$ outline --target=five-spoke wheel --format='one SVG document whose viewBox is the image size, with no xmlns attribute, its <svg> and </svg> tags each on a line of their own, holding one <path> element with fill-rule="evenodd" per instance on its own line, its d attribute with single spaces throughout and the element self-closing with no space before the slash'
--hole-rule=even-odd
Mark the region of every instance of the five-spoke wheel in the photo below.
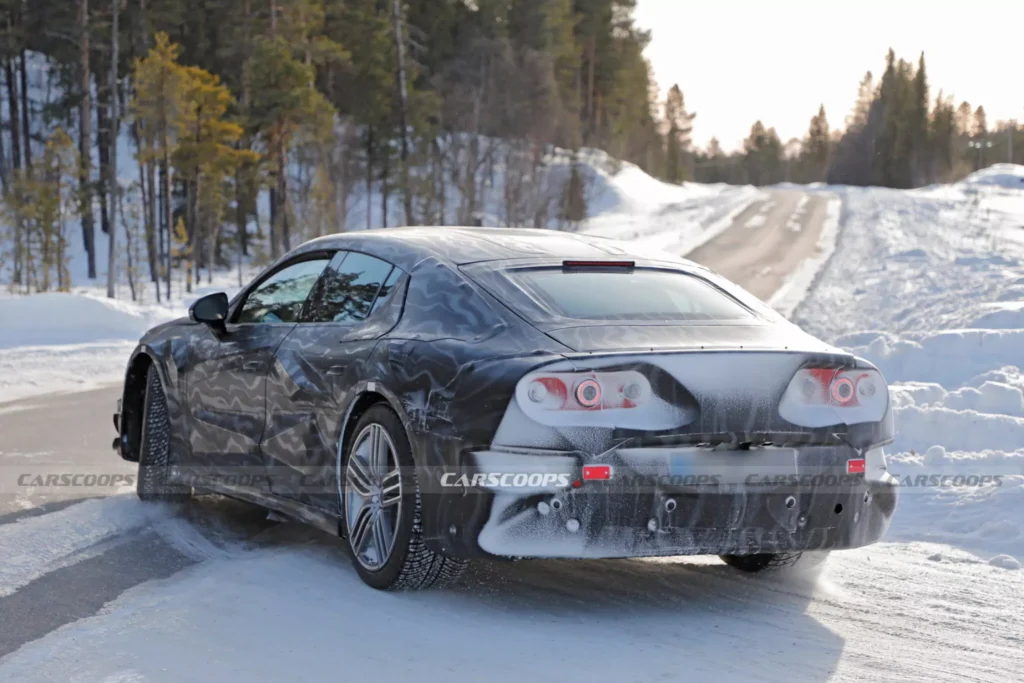
<svg viewBox="0 0 1024 683">
<path fill-rule="evenodd" d="M 457 578 L 467 565 L 464 560 L 446 557 L 428 547 L 423 538 L 421 523 L 421 500 L 415 464 L 405 427 L 394 411 L 386 403 L 377 403 L 360 416 L 350 434 L 338 446 L 339 497 L 344 524 L 356 571 L 364 582 L 377 589 L 392 590 L 425 588 L 446 583 Z"/>
<path fill-rule="evenodd" d="M 381 424 L 371 423 L 362 429 L 355 438 L 346 464 L 345 477 L 347 488 L 345 499 L 345 518 L 352 551 L 360 564 L 370 571 L 379 570 L 393 553 L 402 512 L 402 485 L 401 470 L 393 440 Z"/>
</svg>

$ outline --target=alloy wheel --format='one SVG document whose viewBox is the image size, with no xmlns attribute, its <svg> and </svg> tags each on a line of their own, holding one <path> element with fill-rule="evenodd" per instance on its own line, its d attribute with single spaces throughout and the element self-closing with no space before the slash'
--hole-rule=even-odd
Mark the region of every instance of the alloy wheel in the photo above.
<svg viewBox="0 0 1024 683">
<path fill-rule="evenodd" d="M 392 553 L 400 524 L 402 503 L 402 488 L 401 473 L 395 446 L 386 429 L 378 423 L 370 423 L 355 437 L 345 468 L 345 486 L 344 499 L 346 524 L 350 546 L 358 562 L 367 570 L 377 571 L 386 564 Z"/>
</svg>

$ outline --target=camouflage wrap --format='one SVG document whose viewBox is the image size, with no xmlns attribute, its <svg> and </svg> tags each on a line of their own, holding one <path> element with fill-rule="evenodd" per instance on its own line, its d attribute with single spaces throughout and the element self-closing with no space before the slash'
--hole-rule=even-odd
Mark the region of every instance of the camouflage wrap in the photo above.
<svg viewBox="0 0 1024 683">
<path fill-rule="evenodd" d="M 263 501 L 279 500 L 331 520 L 340 517 L 337 477 L 339 452 L 359 416 L 376 401 L 385 401 L 403 423 L 411 444 L 422 501 L 423 538 L 431 549 L 449 555 L 621 556 L 696 553 L 736 553 L 850 547 L 872 542 L 883 534 L 895 504 L 895 492 L 886 481 L 880 446 L 893 438 L 891 407 L 878 422 L 803 428 L 780 417 L 778 404 L 795 370 L 808 365 L 873 369 L 869 364 L 809 336 L 743 291 L 697 265 L 661 254 L 638 256 L 632 248 L 607 240 L 544 231 L 418 228 L 363 232 L 319 238 L 287 254 L 233 299 L 225 333 L 183 318 L 146 333 L 129 362 L 122 407 L 120 447 L 123 458 L 137 459 L 138 405 L 148 363 L 157 366 L 165 389 L 175 471 L 182 478 L 248 472 L 247 492 Z M 587 325 L 553 318 L 527 321 L 507 299 L 514 296 L 495 273 L 507 264 L 554 263 L 553 259 L 613 259 L 627 256 L 642 264 L 671 268 L 704 278 L 751 310 L 751 319 L 741 324 L 678 324 Z M 509 493 L 478 485 L 454 488 L 444 484 L 447 473 L 478 473 L 514 454 L 566 463 L 575 478 L 588 463 L 610 464 L 618 472 L 671 474 L 672 464 L 622 459 L 647 447 L 688 458 L 699 448 L 721 450 L 724 446 L 741 452 L 785 449 L 798 474 L 817 461 L 836 473 L 850 460 L 876 451 L 882 462 L 870 478 L 831 491 L 733 488 L 710 491 L 662 483 L 624 489 L 577 488 Z M 357 251 L 385 260 L 404 272 L 397 294 L 362 323 L 230 323 L 246 295 L 261 279 L 300 257 L 339 250 Z M 516 406 L 517 383 L 538 368 L 577 370 L 639 369 L 656 380 L 658 395 L 671 404 L 688 404 L 692 420 L 671 429 L 559 428 L 531 423 Z M 557 497 L 562 509 L 556 516 L 535 513 Z M 664 516 L 668 498 L 674 501 L 671 521 Z M 522 539 L 553 539 L 547 545 Z"/>
</svg>

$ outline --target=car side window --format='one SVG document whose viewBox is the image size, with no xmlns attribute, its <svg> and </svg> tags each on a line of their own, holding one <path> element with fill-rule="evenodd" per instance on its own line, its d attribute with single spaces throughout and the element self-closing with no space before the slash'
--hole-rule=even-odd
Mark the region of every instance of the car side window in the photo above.
<svg viewBox="0 0 1024 683">
<path fill-rule="evenodd" d="M 372 315 L 378 310 L 387 306 L 392 298 L 398 295 L 399 288 L 397 286 L 404 272 L 395 266 L 381 288 L 375 301 L 371 309 L 370 315 Z"/>
<path fill-rule="evenodd" d="M 332 260 L 311 301 L 303 320 L 307 322 L 334 322 L 347 323 L 363 321 L 368 317 L 379 294 L 395 268 L 388 262 L 357 252 L 339 252 Z"/>
<path fill-rule="evenodd" d="M 318 258 L 299 262 L 281 269 L 260 284 L 248 294 L 235 321 L 240 324 L 250 323 L 293 323 L 298 322 L 304 305 L 311 291 L 330 261 L 326 258 Z"/>
</svg>

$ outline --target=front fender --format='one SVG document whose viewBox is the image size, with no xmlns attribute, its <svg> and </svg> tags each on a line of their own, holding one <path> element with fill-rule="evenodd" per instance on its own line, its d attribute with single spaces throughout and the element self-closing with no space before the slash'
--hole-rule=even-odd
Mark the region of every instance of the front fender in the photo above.
<svg viewBox="0 0 1024 683">
<path fill-rule="evenodd" d="M 172 426 L 171 443 L 172 453 L 187 455 L 191 449 L 187 438 L 189 415 L 185 401 L 185 382 L 188 357 L 188 343 L 180 338 L 143 341 L 133 350 L 127 363 L 117 419 L 119 451 L 123 459 L 134 462 L 138 461 L 148 373 L 150 367 L 155 367 L 162 383 Z"/>
</svg>

